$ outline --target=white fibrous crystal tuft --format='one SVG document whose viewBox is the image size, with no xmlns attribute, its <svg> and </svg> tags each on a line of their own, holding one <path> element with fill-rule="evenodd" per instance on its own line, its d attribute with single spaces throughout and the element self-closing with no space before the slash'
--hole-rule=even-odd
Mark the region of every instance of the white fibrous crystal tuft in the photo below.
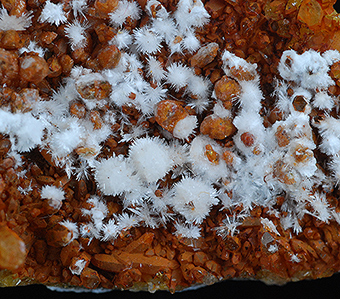
<svg viewBox="0 0 340 299">
<path fill-rule="evenodd" d="M 329 95 L 325 92 L 319 92 L 315 94 L 313 102 L 313 106 L 319 109 L 331 110 L 334 106 L 334 99 Z"/>
<path fill-rule="evenodd" d="M 324 153 L 330 156 L 331 160 L 329 166 L 332 175 L 337 185 L 340 181 L 340 157 L 339 159 L 340 153 L 340 123 L 339 119 L 334 118 L 330 116 L 327 116 L 321 121 L 315 124 L 319 131 L 322 137 L 322 140 L 318 148 Z"/>
<path fill-rule="evenodd" d="M 173 88 L 178 91 L 179 89 L 184 87 L 188 84 L 190 79 L 193 74 L 189 68 L 179 63 L 174 63 L 167 68 L 168 73 L 167 74 L 167 82 L 170 83 Z"/>
<path fill-rule="evenodd" d="M 174 225 L 176 229 L 175 235 L 179 237 L 192 239 L 196 239 L 200 237 L 201 237 L 201 231 L 200 227 L 192 224 L 184 224 L 176 222 Z"/>
<path fill-rule="evenodd" d="M 129 164 L 126 160 L 121 157 L 113 157 L 106 160 L 101 160 L 98 164 L 95 169 L 95 178 L 100 189 L 105 195 L 118 195 L 122 193 L 130 191 L 134 188 L 138 187 L 138 178 L 133 174 L 134 170 Z"/>
<path fill-rule="evenodd" d="M 151 56 L 148 59 L 147 70 L 148 68 L 148 74 L 153 80 L 157 82 L 161 82 L 161 80 L 165 78 L 165 72 L 162 66 L 162 65 L 155 57 Z"/>
<path fill-rule="evenodd" d="M 320 221 L 328 223 L 328 222 L 331 218 L 331 212 L 329 204 L 326 199 L 326 197 L 325 193 L 321 193 L 315 192 L 313 196 L 310 197 L 308 201 L 311 206 L 314 212 L 310 212 L 306 211 L 309 213 L 313 216 L 319 219 Z"/>
<path fill-rule="evenodd" d="M 69 243 L 78 238 L 79 236 L 79 232 L 77 223 L 73 222 L 72 222 L 69 220 L 63 220 L 65 221 L 61 221 L 60 224 L 67 228 L 72 233 L 72 237 L 69 242 Z"/>
<path fill-rule="evenodd" d="M 108 210 L 106 203 L 102 200 L 96 196 L 91 196 L 87 201 L 89 208 L 82 209 L 82 215 L 90 217 L 91 221 L 85 224 L 80 227 L 80 235 L 84 237 L 88 237 L 92 239 L 93 237 L 99 239 L 100 237 L 102 228 L 104 224 L 104 218 L 107 216 Z"/>
<path fill-rule="evenodd" d="M 112 44 L 116 45 L 119 49 L 123 49 L 128 47 L 133 42 L 133 38 L 132 37 L 127 30 L 123 29 L 119 29 L 117 33 L 114 37 L 110 42 Z"/>
<path fill-rule="evenodd" d="M 81 275 L 81 274 L 84 269 L 87 262 L 83 259 L 81 259 L 77 260 L 74 264 L 72 268 L 71 265 L 69 268 L 70 272 L 74 275 Z"/>
<path fill-rule="evenodd" d="M 65 118 L 58 121 L 58 128 L 54 128 L 51 130 L 51 134 L 49 138 L 48 144 L 53 153 L 57 157 L 65 157 L 70 153 L 80 144 L 81 140 L 81 136 L 83 132 L 83 129 L 77 121 L 76 119 L 67 119 Z"/>
<path fill-rule="evenodd" d="M 170 205 L 179 213 L 185 217 L 187 223 L 191 223 L 193 222 L 198 224 L 202 222 L 204 218 L 208 215 L 212 206 L 218 204 L 219 200 L 216 196 L 216 192 L 214 188 L 210 185 L 199 179 L 193 178 L 184 178 L 178 183 L 176 183 L 173 189 L 173 195 L 170 201 Z"/>
<path fill-rule="evenodd" d="M 44 199 L 48 199 L 49 203 L 49 205 L 53 208 L 58 210 L 60 209 L 62 205 L 62 201 L 64 200 L 65 196 L 65 192 L 61 189 L 54 186 L 50 186 L 46 185 L 48 186 L 43 186 L 41 190 L 41 198 Z"/>
<path fill-rule="evenodd" d="M 340 56 L 333 51 L 328 51 L 321 55 L 320 53 L 313 50 L 306 51 L 300 55 L 293 50 L 287 50 L 282 55 L 278 69 L 282 77 L 286 80 L 294 81 L 303 87 L 308 89 L 325 88 L 325 89 L 334 84 L 334 82 L 328 74 L 329 66 L 335 62 L 340 60 Z"/>
<path fill-rule="evenodd" d="M 191 135 L 194 133 L 194 130 L 197 126 L 197 117 L 195 116 L 188 116 L 184 118 L 177 122 L 176 126 L 174 128 L 173 132 L 173 136 L 180 139 L 186 139 Z"/>
<path fill-rule="evenodd" d="M 139 19 L 140 13 L 140 9 L 139 5 L 135 2 L 130 1 L 126 0 L 121 0 L 123 1 L 119 1 L 117 9 L 113 12 L 109 14 L 111 23 L 114 25 L 122 26 L 128 17 L 132 20 L 136 20 Z"/>
<path fill-rule="evenodd" d="M 163 86 L 153 86 L 149 85 L 151 86 L 145 86 L 143 94 L 143 98 L 140 104 L 141 108 L 142 111 L 146 114 L 150 114 L 153 112 L 154 108 L 157 103 L 165 98 L 167 90 L 163 88 L 161 87 Z M 137 100 L 138 102 L 138 97 Z"/>
<path fill-rule="evenodd" d="M 104 241 L 108 241 L 113 240 L 117 237 L 120 232 L 120 228 L 117 223 L 116 220 L 117 219 L 110 219 L 107 223 L 103 224 L 102 229 L 102 233 L 103 235 L 102 240 Z"/>
<path fill-rule="evenodd" d="M 44 57 L 45 52 L 46 50 L 38 45 L 36 42 L 32 41 L 30 41 L 26 48 L 24 47 L 19 49 L 19 53 L 22 54 L 26 52 L 29 53 L 29 52 L 33 52 L 37 53 L 40 57 Z"/>
<path fill-rule="evenodd" d="M 129 214 L 127 213 L 123 213 L 119 215 L 118 214 L 116 222 L 117 221 L 119 231 L 125 231 L 129 229 L 138 225 L 140 220 L 138 216 Z"/>
<path fill-rule="evenodd" d="M 263 97 L 262 92 L 259 87 L 259 83 L 257 80 L 253 80 L 245 81 L 245 80 L 239 82 L 242 91 L 239 97 L 240 106 L 246 111 L 244 112 L 250 112 L 248 113 L 254 112 L 258 113 L 261 107 L 261 103 L 260 102 Z"/>
<path fill-rule="evenodd" d="M 193 32 L 190 30 L 188 30 L 185 35 L 183 39 L 183 47 L 189 51 L 189 52 L 193 52 L 199 49 L 200 47 L 200 42 Z"/>
<path fill-rule="evenodd" d="M 172 18 L 167 17 L 165 18 L 157 18 L 153 20 L 152 27 L 155 30 L 164 38 L 165 42 L 169 45 L 173 43 L 176 37 L 179 33 L 175 22 Z M 158 14 L 160 12 L 157 12 L 157 16 Z"/>
<path fill-rule="evenodd" d="M 134 42 L 137 48 L 140 52 L 150 54 L 154 54 L 158 52 L 161 48 L 161 43 L 162 39 L 156 31 L 146 27 L 144 27 L 139 29 L 135 30 L 134 35 L 135 40 Z"/>
<path fill-rule="evenodd" d="M 200 27 L 206 24 L 209 20 L 210 16 L 205 9 L 203 4 L 201 1 L 187 0 L 180 0 L 178 4 L 178 8 L 175 13 L 175 18 L 181 30 L 189 29 L 192 27 Z"/>
<path fill-rule="evenodd" d="M 137 171 L 137 173 L 141 178 L 147 182 L 153 182 L 163 178 L 166 174 L 173 166 L 173 161 L 170 156 L 170 152 L 168 147 L 158 138 L 150 138 L 141 138 L 136 140 L 132 145 L 129 152 L 129 160 Z"/>
<path fill-rule="evenodd" d="M 22 152 L 26 152 L 31 150 L 42 143 L 43 131 L 45 127 L 44 122 L 39 120 L 34 117 L 29 113 L 18 113 L 14 114 L 0 109 L 0 132 L 4 134 L 8 134 L 12 139 L 17 142 L 13 142 L 17 151 Z"/>
<path fill-rule="evenodd" d="M 21 31 L 31 26 L 32 21 L 31 20 L 33 16 L 31 14 L 27 13 L 22 14 L 21 16 L 9 15 L 6 9 L 1 7 L 0 12 L 0 30 L 4 31 L 11 30 Z"/>
<path fill-rule="evenodd" d="M 215 229 L 220 236 L 224 239 L 228 236 L 232 236 L 233 237 L 238 231 L 237 227 L 241 225 L 242 223 L 241 218 L 239 221 L 235 215 L 231 216 L 226 215 L 226 219 L 225 217 L 222 222 L 224 222 L 220 226 L 215 228 Z"/>
<path fill-rule="evenodd" d="M 208 97 L 210 86 L 210 82 L 202 77 L 198 76 L 190 76 L 188 82 L 188 90 L 191 94 L 200 98 L 206 99 Z"/>
<path fill-rule="evenodd" d="M 81 23 L 77 20 L 74 21 L 74 22 L 65 26 L 65 33 L 66 35 L 69 39 L 71 46 L 72 50 L 79 48 L 85 47 L 87 43 L 86 34 L 86 29 L 87 29 L 89 25 L 85 23 Z"/>
<path fill-rule="evenodd" d="M 72 10 L 75 17 L 81 16 L 85 16 L 85 13 L 88 7 L 87 0 L 72 0 L 71 3 Z"/>
<path fill-rule="evenodd" d="M 216 181 L 222 177 L 226 176 L 229 171 L 228 170 L 223 160 L 221 160 L 217 163 L 211 163 L 211 162 L 206 154 L 207 152 L 207 146 L 210 146 L 217 154 L 222 155 L 222 149 L 220 145 L 216 143 L 216 141 L 211 139 L 206 136 L 198 135 L 192 141 L 190 146 L 189 155 L 189 162 L 190 160 L 192 170 L 194 174 L 202 177 L 208 181 Z"/>
<path fill-rule="evenodd" d="M 261 218 L 261 223 L 266 230 L 274 233 L 278 235 L 280 235 L 280 233 L 278 232 L 276 227 L 274 223 L 270 220 L 266 218 Z"/>
<path fill-rule="evenodd" d="M 55 4 L 47 0 L 45 3 L 44 7 L 39 18 L 40 23 L 41 22 L 47 22 L 51 24 L 54 24 L 58 26 L 61 24 L 66 22 L 67 18 L 66 14 L 63 9 L 63 3 Z"/>
</svg>

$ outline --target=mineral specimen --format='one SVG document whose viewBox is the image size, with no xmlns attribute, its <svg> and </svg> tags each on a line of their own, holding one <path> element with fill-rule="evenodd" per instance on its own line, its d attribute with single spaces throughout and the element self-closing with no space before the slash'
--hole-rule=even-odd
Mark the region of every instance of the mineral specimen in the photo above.
<svg viewBox="0 0 340 299">
<path fill-rule="evenodd" d="M 232 278 L 255 279 L 274 284 L 326 277 L 340 271 L 340 206 L 339 202 L 340 160 L 340 122 L 339 118 L 340 72 L 340 33 L 339 16 L 333 9 L 334 1 L 314 0 L 94 0 L 19 0 L 13 1 L 1 0 L 0 23 L 0 286 L 24 285 L 36 283 L 67 288 L 102 289 L 167 290 L 171 292 Z"/>
</svg>

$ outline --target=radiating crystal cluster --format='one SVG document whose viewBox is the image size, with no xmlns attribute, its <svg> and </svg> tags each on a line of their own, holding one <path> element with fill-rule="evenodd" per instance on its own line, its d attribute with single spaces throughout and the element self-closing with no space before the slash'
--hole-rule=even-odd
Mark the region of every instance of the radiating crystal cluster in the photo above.
<svg viewBox="0 0 340 299">
<path fill-rule="evenodd" d="M 294 1 L 150 0 L 76 0 L 44 1 L 1 1 L 0 26 L 0 231 L 5 237 L 0 243 L 0 267 L 2 276 L 4 285 L 32 282 L 90 288 L 108 288 L 167 289 L 173 292 L 195 284 L 209 284 L 228 278 L 254 278 L 273 283 L 327 276 L 339 271 L 339 243 L 340 207 L 338 201 L 340 136 L 339 123 L 340 66 L 339 24 L 331 3 L 313 0 Z"/>
</svg>

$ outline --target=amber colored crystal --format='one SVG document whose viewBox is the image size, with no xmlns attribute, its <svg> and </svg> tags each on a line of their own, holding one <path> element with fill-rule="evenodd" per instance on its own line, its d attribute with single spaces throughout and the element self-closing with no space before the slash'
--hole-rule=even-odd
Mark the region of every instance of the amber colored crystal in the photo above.
<svg viewBox="0 0 340 299">
<path fill-rule="evenodd" d="M 246 133 L 242 133 L 240 137 L 241 141 L 243 142 L 245 146 L 249 147 L 253 145 L 255 141 L 255 139 L 254 135 L 248 132 L 244 132 Z"/>
<path fill-rule="evenodd" d="M 26 255 L 26 249 L 24 241 L 14 232 L 6 226 L 4 224 L 0 224 L 0 269 L 15 270 L 20 267 L 25 263 Z"/>
<path fill-rule="evenodd" d="M 72 58 L 68 55 L 66 53 L 59 58 L 59 60 L 64 74 L 68 74 L 71 70 L 74 64 L 74 62 Z"/>
<path fill-rule="evenodd" d="M 41 57 L 37 55 L 28 55 L 20 59 L 20 76 L 25 80 L 29 82 L 38 83 L 42 81 L 49 73 L 49 68 L 47 63 L 44 58 Z"/>
<path fill-rule="evenodd" d="M 191 66 L 194 67 L 200 67 L 200 68 L 204 67 L 213 61 L 216 56 L 219 49 L 219 45 L 216 43 L 209 43 L 209 44 L 201 48 L 192 56 L 191 61 Z"/>
<path fill-rule="evenodd" d="M 277 140 L 279 147 L 283 147 L 288 145 L 290 141 L 288 136 L 283 127 L 282 126 L 278 126 L 277 130 L 275 134 L 275 136 L 277 139 Z"/>
<path fill-rule="evenodd" d="M 217 18 L 221 16 L 222 15 L 226 4 L 225 1 L 221 0 L 211 0 L 206 3 L 205 7 L 210 14 L 212 18 Z"/>
<path fill-rule="evenodd" d="M 320 25 L 321 22 L 324 15 L 324 13 L 320 4 L 315 0 L 305 0 L 301 3 L 298 14 L 298 19 L 305 23 L 306 23 L 307 26 L 311 27 L 316 25 Z"/>
<path fill-rule="evenodd" d="M 223 76 L 219 81 L 217 81 L 214 87 L 214 90 L 217 98 L 223 102 L 227 102 L 231 101 L 235 99 L 240 95 L 241 89 L 240 85 L 233 79 L 232 79 L 227 76 Z"/>
<path fill-rule="evenodd" d="M 24 46 L 25 42 L 25 39 L 21 36 L 20 32 L 13 30 L 8 30 L 4 32 L 3 31 L 0 42 L 0 47 L 5 49 L 10 50 L 18 49 Z"/>
<path fill-rule="evenodd" d="M 205 150 L 205 154 L 210 162 L 214 164 L 218 164 L 219 162 L 219 154 L 215 151 L 214 151 L 213 147 L 209 144 L 210 145 L 206 145 Z"/>
<path fill-rule="evenodd" d="M 0 79 L 0 83 L 3 84 L 10 83 L 13 79 L 17 77 L 19 71 L 19 67 L 17 58 L 15 55 L 8 51 L 3 49 L 0 49 L 0 75 L 1 73 Z"/>
<path fill-rule="evenodd" d="M 221 140 L 233 134 L 236 130 L 236 129 L 232 122 L 230 118 L 223 118 L 213 115 L 208 115 L 202 122 L 200 128 L 200 132 L 205 135 L 207 135 L 213 139 L 217 139 Z"/>
<path fill-rule="evenodd" d="M 158 124 L 163 128 L 167 130 L 172 133 L 177 123 L 184 118 L 189 115 L 189 114 L 186 109 L 184 109 L 181 102 L 174 100 L 163 100 L 158 103 L 155 108 L 155 119 Z"/>
<path fill-rule="evenodd" d="M 81 103 L 77 102 L 73 103 L 72 103 L 70 107 L 70 113 L 75 116 L 79 118 L 79 119 L 84 118 L 86 114 L 86 110 L 85 106 Z"/>
<path fill-rule="evenodd" d="M 4 7 L 8 10 L 10 15 L 20 16 L 25 12 L 26 6 L 26 1 L 24 0 L 2 0 L 1 2 Z"/>
<path fill-rule="evenodd" d="M 299 8 L 303 0 L 288 0 L 288 2 L 287 2 L 285 10 L 287 14 L 293 13 L 297 11 Z"/>
<path fill-rule="evenodd" d="M 231 151 L 227 150 L 228 151 L 224 151 L 222 156 L 223 160 L 228 164 L 226 165 L 230 165 L 231 166 L 234 160 L 234 155 Z"/>
<path fill-rule="evenodd" d="M 117 8 L 119 0 L 96 0 L 94 4 L 94 6 L 95 10 L 99 17 L 104 18 L 108 17 L 108 14 L 112 12 Z"/>
<path fill-rule="evenodd" d="M 104 68 L 114 68 L 118 65 L 121 55 L 120 51 L 119 50 L 116 46 L 112 45 L 101 49 L 98 54 L 97 58 L 100 65 Z"/>
<path fill-rule="evenodd" d="M 111 87 L 109 83 L 105 81 L 100 81 L 96 80 L 93 82 L 82 82 L 77 85 L 76 88 L 82 98 L 92 100 L 96 99 L 99 100 L 108 97 L 111 91 Z"/>
<path fill-rule="evenodd" d="M 332 77 L 336 79 L 340 79 L 340 62 L 338 62 L 334 63 L 331 67 L 331 70 L 330 71 L 332 75 Z"/>
<path fill-rule="evenodd" d="M 59 60 L 58 61 L 57 57 L 52 57 L 48 59 L 47 62 L 49 66 L 50 73 L 47 75 L 50 77 L 59 77 L 62 72 L 62 67 Z"/>
</svg>

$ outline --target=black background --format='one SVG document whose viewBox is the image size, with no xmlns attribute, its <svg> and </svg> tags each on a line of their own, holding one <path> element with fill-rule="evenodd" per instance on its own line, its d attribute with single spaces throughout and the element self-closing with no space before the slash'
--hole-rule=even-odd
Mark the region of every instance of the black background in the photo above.
<svg viewBox="0 0 340 299">
<path fill-rule="evenodd" d="M 338 2 L 334 5 L 334 8 L 338 11 L 336 12 L 340 12 L 340 1 L 336 1 Z"/>
<path fill-rule="evenodd" d="M 39 285 L 28 286 L 24 287 L 6 288 L 0 289 L 0 299 L 19 298 L 23 298 L 74 299 L 85 299 L 89 298 L 94 299 L 161 299 L 187 299 L 191 298 L 200 299 L 236 299 L 240 298 L 259 299 L 265 299 L 269 298 L 273 299 L 288 298 L 293 299 L 297 298 L 306 299 L 317 298 L 324 299 L 329 298 L 336 299 L 340 298 L 340 275 L 336 274 L 329 278 L 289 283 L 283 286 L 269 286 L 257 281 L 224 281 L 211 286 L 204 287 L 193 291 L 186 291 L 173 294 L 163 291 L 159 291 L 153 294 L 145 292 L 140 292 L 136 293 L 128 291 L 117 291 L 117 290 L 99 294 L 91 293 L 57 292 L 48 290 L 46 287 Z"/>
<path fill-rule="evenodd" d="M 0 299 L 20 298 L 55 299 L 53 298 L 68 299 L 85 299 L 89 298 L 94 299 L 144 299 L 148 298 L 153 299 L 186 299 L 190 298 L 201 299 L 235 299 L 239 298 L 260 299 L 298 298 L 304 299 L 317 298 L 324 299 L 329 298 L 336 299 L 340 299 L 340 274 L 336 274 L 331 277 L 322 279 L 289 283 L 283 286 L 269 286 L 261 282 L 255 281 L 226 281 L 191 291 L 186 291 L 173 294 L 161 291 L 151 294 L 146 292 L 114 291 L 99 294 L 91 293 L 58 292 L 50 290 L 43 286 L 38 285 L 10 288 L 0 288 Z M 338 1 L 334 7 L 340 13 L 340 1 Z"/>
</svg>

